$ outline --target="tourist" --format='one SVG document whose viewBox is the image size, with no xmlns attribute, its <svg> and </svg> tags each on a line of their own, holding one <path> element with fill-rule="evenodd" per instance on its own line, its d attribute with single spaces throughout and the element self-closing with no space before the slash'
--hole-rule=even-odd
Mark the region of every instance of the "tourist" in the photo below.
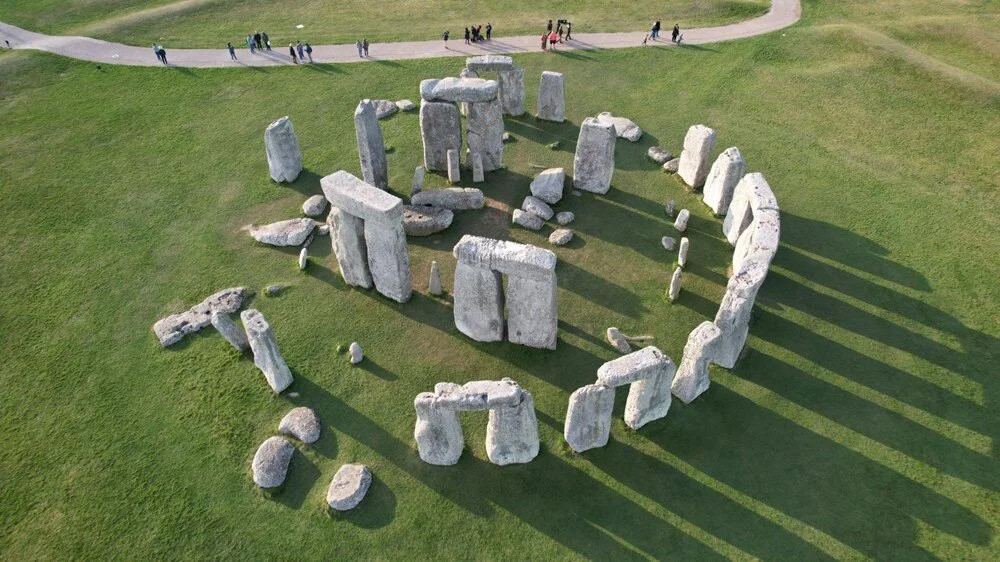
<svg viewBox="0 0 1000 562">
<path fill-rule="evenodd" d="M 356 49 L 357 49 L 359 58 L 363 57 L 363 45 L 360 39 L 355 43 Z"/>
<path fill-rule="evenodd" d="M 492 25 L 488 22 L 486 26 L 486 38 L 488 41 L 491 40 Z"/>
<path fill-rule="evenodd" d="M 305 51 L 310 63 L 314 62 L 313 61 L 312 55 L 313 49 L 309 43 L 310 42 L 306 42 L 305 45 Z"/>
<path fill-rule="evenodd" d="M 541 47 L 543 51 L 546 50 L 548 35 L 547 33 L 543 33 L 541 37 Z"/>
<path fill-rule="evenodd" d="M 678 43 L 678 38 L 680 34 L 679 26 L 676 22 L 674 27 L 673 27 L 671 39 L 673 43 Z"/>
<path fill-rule="evenodd" d="M 6 47 L 9 49 L 12 49 L 12 47 L 9 41 L 10 40 L 5 40 Z"/>
<path fill-rule="evenodd" d="M 367 57 L 369 56 L 369 43 L 366 38 L 363 38 L 363 46 L 364 56 Z"/>
<path fill-rule="evenodd" d="M 549 20 L 548 20 L 546 32 L 549 33 L 553 30 L 553 23 L 551 19 Z"/>
<path fill-rule="evenodd" d="M 236 61 L 237 59 L 236 52 L 235 54 L 235 49 L 231 43 L 230 41 L 229 43 L 227 43 L 228 50 L 231 57 L 231 60 Z"/>
<path fill-rule="evenodd" d="M 470 28 L 471 32 L 470 36 L 471 38 L 471 42 L 474 43 L 477 41 L 476 34 L 477 36 L 477 31 L 475 25 L 471 25 Z"/>
<path fill-rule="evenodd" d="M 301 40 L 297 42 L 296 48 L 298 55 L 299 60 L 303 61 L 303 63 L 305 59 L 304 54 L 304 47 L 301 41 Z"/>
<path fill-rule="evenodd" d="M 249 49 L 252 55 L 255 51 L 255 46 L 252 35 L 248 35 L 246 39 L 248 46 Z"/>
<path fill-rule="evenodd" d="M 266 32 L 262 32 L 261 35 L 264 46 L 267 51 L 271 51 L 271 45 L 270 43 L 268 34 Z"/>
<path fill-rule="evenodd" d="M 465 28 L 465 33 L 464 37 L 465 41 L 465 44 L 470 44 L 470 31 L 468 27 Z"/>
<path fill-rule="evenodd" d="M 291 59 L 294 64 L 298 64 L 298 61 L 296 55 L 295 49 L 293 44 L 289 42 L 288 48 L 289 46 L 289 51 Z"/>
<path fill-rule="evenodd" d="M 650 37 L 655 40 L 659 37 L 660 27 L 661 29 L 661 24 L 660 20 L 656 20 L 653 25 L 651 31 Z"/>
<path fill-rule="evenodd" d="M 263 50 L 262 37 L 260 33 L 261 32 L 255 31 L 253 35 L 254 42 L 256 46 L 257 50 Z"/>
<path fill-rule="evenodd" d="M 449 31 L 447 30 L 442 34 L 442 38 L 444 42 L 445 49 L 448 49 L 448 47 Z"/>
<path fill-rule="evenodd" d="M 561 43 L 563 42 L 563 29 L 561 24 L 558 24 L 557 27 L 558 42 Z"/>
<path fill-rule="evenodd" d="M 159 50 L 156 44 L 154 42 L 151 47 L 155 54 L 158 61 L 162 63 L 162 61 Z"/>
<path fill-rule="evenodd" d="M 567 22 L 567 27 L 566 31 L 565 40 L 567 41 L 571 39 L 571 26 L 572 26 L 571 22 Z"/>
<path fill-rule="evenodd" d="M 168 65 L 167 57 L 165 49 L 161 46 L 158 46 L 158 53 L 159 57 L 164 65 Z"/>
<path fill-rule="evenodd" d="M 556 42 L 558 38 L 555 32 L 553 31 L 549 34 L 548 38 L 549 46 L 550 50 L 554 50 Z"/>
</svg>

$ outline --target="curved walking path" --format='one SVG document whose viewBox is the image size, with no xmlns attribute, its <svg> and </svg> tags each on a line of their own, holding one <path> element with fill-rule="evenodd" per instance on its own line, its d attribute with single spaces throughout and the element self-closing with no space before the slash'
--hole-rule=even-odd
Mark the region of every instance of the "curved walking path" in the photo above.
<svg viewBox="0 0 1000 562">
<path fill-rule="evenodd" d="M 446 49 L 442 40 L 372 44 L 369 57 L 359 58 L 354 44 L 314 46 L 313 62 L 335 63 L 409 59 L 490 54 L 508 54 L 540 51 L 540 35 L 530 36 L 499 37 L 487 42 L 465 45 L 462 38 L 452 39 Z M 139 66 L 160 66 L 150 47 L 137 47 L 77 36 L 51 36 L 33 32 L 0 22 L 0 40 L 7 39 L 13 48 L 41 50 L 72 58 L 100 63 Z M 759 17 L 723 26 L 683 30 L 684 44 L 702 44 L 750 37 L 782 29 L 798 21 L 801 11 L 799 0 L 773 0 L 768 13 Z M 165 46 L 170 67 L 226 67 L 292 65 L 286 47 L 275 47 L 274 51 L 251 54 L 247 48 L 237 49 L 238 61 L 231 61 L 227 49 L 188 49 Z M 570 41 L 558 46 L 556 50 L 583 50 L 640 46 L 645 32 L 579 33 Z M 672 45 L 667 38 L 649 44 Z"/>
</svg>

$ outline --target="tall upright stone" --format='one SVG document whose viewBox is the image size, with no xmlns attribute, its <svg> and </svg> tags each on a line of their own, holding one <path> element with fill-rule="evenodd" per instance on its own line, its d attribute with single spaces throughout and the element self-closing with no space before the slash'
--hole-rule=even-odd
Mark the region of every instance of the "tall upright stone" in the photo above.
<svg viewBox="0 0 1000 562">
<path fill-rule="evenodd" d="M 527 463 L 536 457 L 539 451 L 538 425 L 532 395 L 521 388 L 519 403 L 514 406 L 503 405 L 490 409 L 486 435 L 486 449 L 489 460 L 494 464 L 501 465 Z"/>
<path fill-rule="evenodd" d="M 461 176 L 459 154 L 458 150 L 453 149 L 448 151 L 446 155 L 447 159 L 447 172 L 449 183 L 456 184 L 461 181 Z"/>
<path fill-rule="evenodd" d="M 417 418 L 414 431 L 414 437 L 417 443 L 419 456 L 425 462 L 436 465 L 452 465 L 457 463 L 461 455 L 464 444 L 464 437 L 457 413 L 454 409 L 447 408 L 440 406 L 435 393 L 425 392 L 418 395 L 414 401 Z"/>
<path fill-rule="evenodd" d="M 249 344 L 254 356 L 254 364 L 260 369 L 269 385 L 275 393 L 279 393 L 286 389 L 294 381 L 289 369 L 278 348 L 274 333 L 270 325 L 261 313 L 255 309 L 248 309 L 241 312 L 241 319 L 244 326 Z"/>
<path fill-rule="evenodd" d="M 726 290 L 719 307 L 714 322 L 721 332 L 714 363 L 726 368 L 734 367 L 745 344 L 747 338 L 752 311 L 758 291 L 762 285 L 768 271 L 769 258 L 766 254 L 750 255 L 742 262 L 740 270 L 736 270 L 728 282 Z"/>
<path fill-rule="evenodd" d="M 459 76 L 461 78 L 478 78 L 479 76 L 477 72 L 466 67 L 461 70 Z M 468 116 L 469 112 L 469 103 L 464 101 L 459 101 L 458 105 L 461 115 Z"/>
<path fill-rule="evenodd" d="M 536 278 L 513 275 L 508 275 L 506 298 L 508 317 L 508 338 L 510 342 L 538 348 L 556 349 L 558 328 L 557 293 L 557 283 L 554 269 L 550 274 Z"/>
<path fill-rule="evenodd" d="M 515 67 L 510 70 L 503 70 L 499 71 L 499 95 L 504 114 L 514 116 L 520 116 L 525 113 L 524 102 L 525 98 L 524 77 L 524 69 L 519 67 Z"/>
<path fill-rule="evenodd" d="M 502 166 L 504 125 L 502 108 L 499 100 L 495 99 L 488 102 L 471 103 L 466 121 L 466 140 L 469 150 L 473 154 L 481 154 L 484 172 L 488 172 L 498 169 Z"/>
<path fill-rule="evenodd" d="M 504 298 L 501 273 L 490 269 L 464 263 L 460 260 L 456 265 L 454 280 L 454 305 L 453 310 L 456 327 L 459 331 L 473 339 L 480 342 L 502 341 L 504 334 Z"/>
<path fill-rule="evenodd" d="M 302 170 L 301 153 L 298 142 L 289 117 L 285 116 L 271 123 L 265 131 L 264 140 L 270 175 L 275 182 L 293 182 Z"/>
<path fill-rule="evenodd" d="M 580 130 L 574 160 L 574 187 L 583 190 L 601 194 L 607 193 L 610 188 L 615 163 L 614 154 L 616 136 L 614 126 L 609 123 L 601 123 L 597 119 L 589 117 L 583 121 Z"/>
<path fill-rule="evenodd" d="M 637 429 L 650 422 L 665 417 L 669 410 L 671 403 L 671 387 L 675 374 L 676 368 L 670 358 L 666 357 L 666 363 L 663 368 L 651 376 L 642 379 L 631 384 L 625 407 L 624 420 L 631 429 Z"/>
<path fill-rule="evenodd" d="M 705 321 L 691 332 L 684 348 L 683 355 L 671 388 L 673 395 L 686 404 L 690 403 L 709 387 L 709 364 L 715 361 L 715 354 L 721 334 L 720 329 L 711 322 Z"/>
<path fill-rule="evenodd" d="M 735 246 L 740 237 L 753 222 L 755 214 L 768 210 L 778 211 L 779 209 L 776 199 L 762 173 L 747 173 L 737 184 L 727 213 L 723 222 L 723 232 L 731 245 Z"/>
<path fill-rule="evenodd" d="M 685 137 L 682 151 L 680 156 L 678 174 L 692 189 L 700 189 L 705 182 L 709 169 L 708 160 L 711 152 L 714 148 L 716 140 L 716 131 L 700 124 L 690 127 Z"/>
<path fill-rule="evenodd" d="M 423 145 L 424 169 L 431 171 L 447 171 L 448 167 L 447 154 L 449 150 L 460 150 L 462 145 L 461 118 L 458 108 L 453 102 L 442 102 L 422 100 L 419 115 Z"/>
<path fill-rule="evenodd" d="M 736 186 L 745 173 L 746 164 L 737 147 L 729 147 L 719 155 L 708 174 L 703 190 L 703 199 L 705 204 L 709 206 L 715 215 L 724 215 L 728 211 Z"/>
<path fill-rule="evenodd" d="M 570 395 L 564 428 L 564 438 L 571 448 L 578 453 L 591 449 L 605 446 L 609 440 L 612 410 L 614 406 L 615 390 L 601 384 L 593 384 L 579 388 Z"/>
<path fill-rule="evenodd" d="M 537 105 L 538 111 L 537 115 L 539 119 L 557 122 L 563 122 L 565 119 L 565 108 L 564 79 L 563 74 L 549 71 L 543 71 L 541 78 L 537 101 Z M 615 133 L 612 128 L 612 135 Z"/>
<path fill-rule="evenodd" d="M 363 99 L 357 107 L 354 116 L 359 157 L 364 181 L 381 189 L 387 189 L 388 185 L 387 162 L 384 141 L 376 115 L 375 108 L 370 99 Z"/>
<path fill-rule="evenodd" d="M 364 239 L 364 221 L 336 207 L 331 207 L 327 220 L 330 230 L 331 247 L 336 258 L 343 279 L 348 285 L 366 288 L 372 288 L 372 279 L 368 264 L 367 248 Z"/>
</svg>

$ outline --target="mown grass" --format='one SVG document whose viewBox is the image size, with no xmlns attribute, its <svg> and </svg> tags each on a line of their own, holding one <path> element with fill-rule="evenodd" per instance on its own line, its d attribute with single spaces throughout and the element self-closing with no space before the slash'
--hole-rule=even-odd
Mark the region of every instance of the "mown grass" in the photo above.
<svg viewBox="0 0 1000 562">
<path fill-rule="evenodd" d="M 507 171 L 488 176 L 489 209 L 459 214 L 450 231 L 409 243 L 417 295 L 405 305 L 343 286 L 325 238 L 315 240 L 308 272 L 295 270 L 295 252 L 255 245 L 240 227 L 295 216 L 321 176 L 341 168 L 358 174 L 351 113 L 359 97 L 416 98 L 419 79 L 456 73 L 456 59 L 264 69 L 200 70 L 105 67 L 19 51 L 1 57 L 0 110 L 1 285 L 0 330 L 5 368 L 0 376 L 0 548 L 9 558 L 614 558 L 996 558 L 998 515 L 996 448 L 1000 325 L 997 154 L 1000 136 L 997 94 L 860 40 L 832 24 L 863 24 L 848 8 L 808 2 L 801 25 L 747 41 L 699 47 L 524 55 L 530 108 L 541 69 L 566 73 L 569 124 L 508 118 Z M 643 158 L 652 143 L 678 152 L 686 127 L 701 121 L 719 130 L 719 149 L 738 145 L 753 171 L 763 171 L 782 202 L 782 246 L 758 301 L 746 355 L 733 371 L 714 368 L 712 388 L 689 407 L 676 402 L 667 418 L 634 432 L 621 422 L 625 393 L 619 393 L 610 444 L 582 455 L 570 453 L 560 436 L 568 395 L 615 355 L 602 338 L 607 326 L 655 336 L 655 344 L 678 362 L 688 331 L 717 310 L 731 251 L 700 199 Z M 453 328 L 449 301 L 423 295 L 430 260 L 439 260 L 449 289 L 454 262 L 448 251 L 463 232 L 481 233 L 549 247 L 542 234 L 511 228 L 502 207 L 520 204 L 535 165 L 570 165 L 581 118 L 606 109 L 631 117 L 647 131 L 637 145 L 619 140 L 614 187 L 607 196 L 566 196 L 556 209 L 576 212 L 576 240 L 558 253 L 560 345 L 556 352 L 469 341 Z M 543 450 L 531 464 L 500 468 L 485 461 L 484 414 L 465 415 L 467 450 L 454 468 L 422 464 L 412 443 L 413 397 L 437 382 L 512 376 L 535 395 Z M 190 306 L 215 290 L 240 283 L 256 289 L 277 281 L 293 285 L 283 296 L 253 300 L 274 325 L 282 351 L 295 373 L 297 398 L 273 395 L 247 357 L 236 355 L 210 328 L 164 351 L 149 330 L 155 319 Z M 274 494 L 255 490 L 248 471 L 253 452 L 292 405 L 315 407 L 324 422 L 322 439 L 294 456 L 286 487 Z M 268 121 L 290 114 L 304 152 L 305 173 L 295 184 L 279 187 L 268 180 L 261 136 Z M 417 117 L 410 113 L 383 121 L 393 191 L 404 194 L 421 155 Z M 673 231 L 662 207 L 668 198 L 691 210 L 691 249 L 683 296 L 672 306 L 662 298 L 675 259 L 658 242 Z M 329 479 L 344 462 L 366 462 L 377 476 L 366 502 L 351 514 L 329 515 L 323 502 Z M 353 369 L 335 347 L 359 340 L 368 358 Z M 918 5 L 933 15 L 950 7 Z"/>
<path fill-rule="evenodd" d="M 637 31 L 648 28 L 655 19 L 662 19 L 668 31 L 675 21 L 686 27 L 730 23 L 766 13 L 770 0 L 670 0 L 655 4 L 596 1 L 557 0 L 541 3 L 524 0 L 435 0 L 429 3 L 412 0 L 397 1 L 389 5 L 361 0 L 302 0 L 290 3 L 273 0 L 91 0 L 69 3 L 57 0 L 8 0 L 0 5 L 0 19 L 34 30 L 87 35 L 141 46 L 158 41 L 170 47 L 224 47 L 228 40 L 237 46 L 254 30 L 267 31 L 275 45 L 302 40 L 314 44 L 353 43 L 364 36 L 373 42 L 438 39 L 448 29 L 453 39 L 461 40 L 465 26 L 493 24 L 495 37 L 540 33 L 548 20 L 567 19 L 573 23 L 575 33 L 606 31 Z"/>
</svg>

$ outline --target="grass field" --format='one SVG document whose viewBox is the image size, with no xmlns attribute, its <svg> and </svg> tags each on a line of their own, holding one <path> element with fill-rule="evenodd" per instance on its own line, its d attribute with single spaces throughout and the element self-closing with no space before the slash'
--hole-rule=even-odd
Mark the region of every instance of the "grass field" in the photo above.
<svg viewBox="0 0 1000 562">
<path fill-rule="evenodd" d="M 606 31 L 636 31 L 648 28 L 655 19 L 662 19 L 667 31 L 676 21 L 685 27 L 730 23 L 766 13 L 770 0 L 667 0 L 652 6 L 646 3 L 625 3 L 608 0 L 590 1 L 558 0 L 542 3 L 525 0 L 435 0 L 431 3 L 414 0 L 396 1 L 389 5 L 363 0 L 300 0 L 294 3 L 271 0 L 87 0 L 68 2 L 64 0 L 7 0 L 0 4 L 0 20 L 45 33 L 79 34 L 139 45 L 160 42 L 170 47 L 224 47 L 228 40 L 237 45 L 254 29 L 268 32 L 274 45 L 302 40 L 315 44 L 352 43 L 364 36 L 373 42 L 438 39 L 446 29 L 459 40 L 466 26 L 493 24 L 496 37 L 540 33 L 548 20 L 567 19 L 573 23 L 575 33 Z"/>
<path fill-rule="evenodd" d="M 309 270 L 296 271 L 296 251 L 254 245 L 241 227 L 295 216 L 322 176 L 342 168 L 359 174 L 351 114 L 360 97 L 417 99 L 420 79 L 454 74 L 462 63 L 456 59 L 230 70 L 108 67 L 21 51 L 0 55 L 0 141 L 0 258 L 2 370 L 0 377 L 0 551 L 9 559 L 124 558 L 340 559 L 767 558 L 997 559 L 1000 516 L 996 363 L 1000 358 L 999 92 L 991 2 L 808 2 L 799 25 L 760 38 L 696 47 L 517 55 L 526 72 L 530 109 L 542 69 L 566 73 L 569 122 L 561 125 L 507 118 L 506 171 L 487 176 L 488 209 L 461 213 L 442 235 L 409 241 L 416 291 L 405 305 L 343 285 L 325 237 L 312 243 Z M 687 126 L 701 121 L 719 131 L 719 150 L 735 145 L 773 187 L 782 206 L 782 245 L 757 302 L 746 355 L 733 370 L 712 368 L 712 388 L 688 407 L 676 401 L 666 418 L 634 432 L 621 422 L 625 393 L 619 393 L 609 446 L 579 455 L 567 449 L 561 434 L 568 396 L 615 354 L 602 339 L 607 326 L 655 336 L 655 344 L 678 362 L 688 331 L 716 313 L 731 252 L 707 207 L 643 157 L 653 143 L 678 152 Z M 430 260 L 439 260 L 447 289 L 455 266 L 449 250 L 463 233 L 480 233 L 548 247 L 547 235 L 510 227 L 506 207 L 519 205 L 537 165 L 571 167 L 577 128 L 583 117 L 607 110 L 631 117 L 647 132 L 638 144 L 618 141 L 613 189 L 605 196 L 566 197 L 555 208 L 576 212 L 574 243 L 558 249 L 560 338 L 556 352 L 473 342 L 455 331 L 449 301 L 425 295 Z M 543 449 L 531 464 L 501 468 L 488 464 L 484 448 L 486 414 L 465 415 L 466 452 L 454 468 L 425 465 L 414 450 L 412 398 L 436 383 L 511 376 L 534 394 Z M 149 329 L 156 319 L 188 307 L 218 289 L 241 284 L 255 289 L 277 281 L 293 285 L 281 297 L 256 297 L 294 373 L 296 398 L 273 395 L 249 358 L 238 355 L 210 329 L 162 350 Z M 295 454 L 284 489 L 264 494 L 253 486 L 248 466 L 255 450 L 293 404 L 314 407 L 324 423 L 321 441 Z M 290 186 L 277 186 L 268 179 L 261 133 L 282 114 L 291 116 L 303 150 L 305 172 Z M 421 156 L 417 116 L 403 113 L 383 122 L 392 190 L 403 196 Z M 660 247 L 660 236 L 674 234 L 662 204 L 670 198 L 692 211 L 685 290 L 674 305 L 663 298 L 675 257 Z M 376 479 L 364 503 L 350 514 L 329 515 L 324 502 L 328 481 L 346 461 L 370 465 Z M 354 369 L 335 348 L 359 341 L 368 357 Z M 962 29 L 929 45 L 922 29 Z"/>
</svg>

